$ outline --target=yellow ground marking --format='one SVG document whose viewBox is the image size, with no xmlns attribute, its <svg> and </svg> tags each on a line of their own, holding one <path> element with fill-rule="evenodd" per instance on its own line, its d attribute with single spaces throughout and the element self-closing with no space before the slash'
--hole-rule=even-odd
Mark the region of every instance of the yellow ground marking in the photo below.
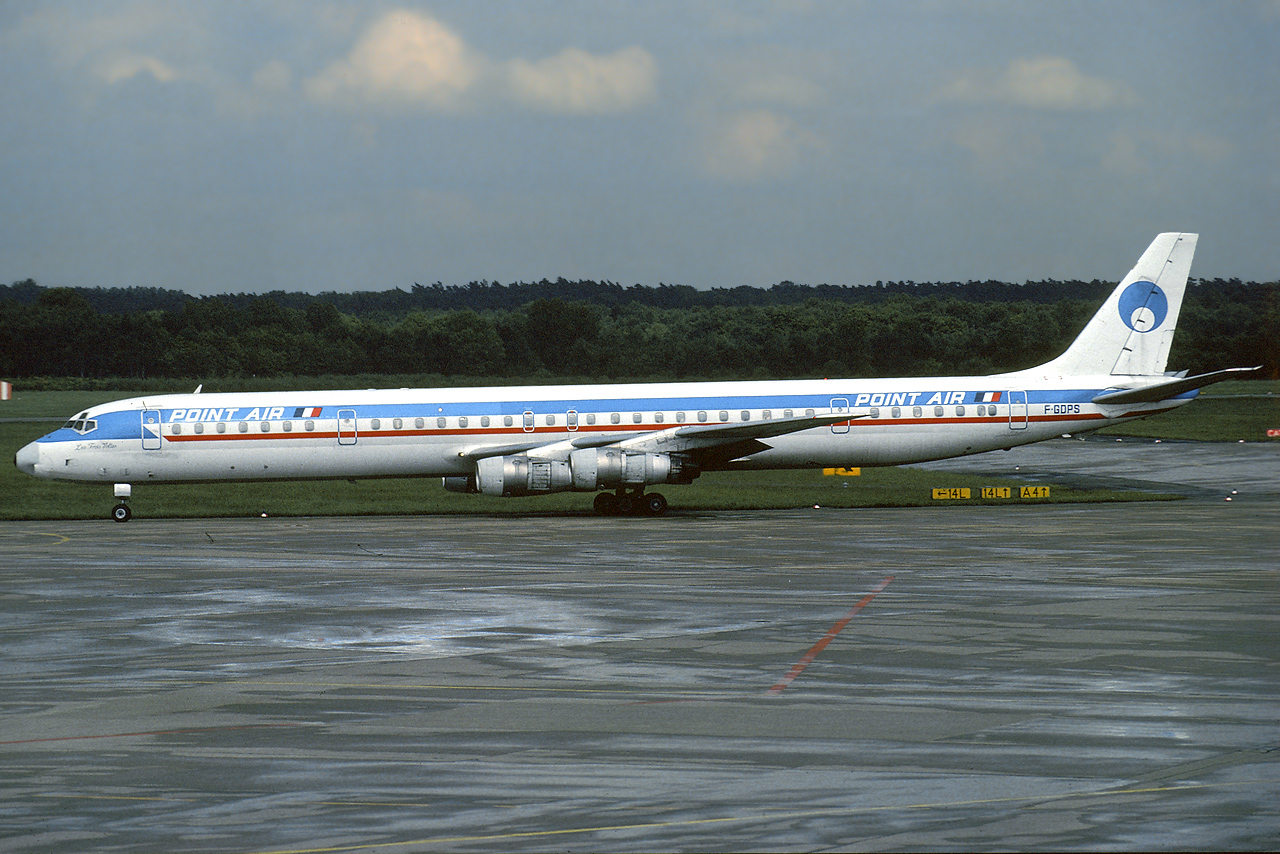
<svg viewBox="0 0 1280 854">
<path fill-rule="evenodd" d="M 55 533 L 27 531 L 22 531 L 22 533 L 37 536 L 42 536 L 58 538 L 56 542 L 48 543 L 51 545 L 57 545 L 70 541 L 70 536 Z"/>
</svg>

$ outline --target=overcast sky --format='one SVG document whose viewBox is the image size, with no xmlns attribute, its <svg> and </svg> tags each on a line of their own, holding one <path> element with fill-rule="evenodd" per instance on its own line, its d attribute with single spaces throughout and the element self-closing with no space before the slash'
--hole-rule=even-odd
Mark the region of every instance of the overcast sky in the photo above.
<svg viewBox="0 0 1280 854">
<path fill-rule="evenodd" d="M 1280 278 L 1280 0 L 1201 2 L 912 2 L 605 2 L 271 2 L 71 2 L 6 0 L 0 6 L 0 283 L 32 278 L 47 286 L 155 286 L 201 294 L 274 290 L 378 290 L 422 284 L 586 278 L 647 285 L 871 284 L 878 280 L 1120 279 L 1158 231 L 1199 231 L 1195 277 Z"/>
</svg>

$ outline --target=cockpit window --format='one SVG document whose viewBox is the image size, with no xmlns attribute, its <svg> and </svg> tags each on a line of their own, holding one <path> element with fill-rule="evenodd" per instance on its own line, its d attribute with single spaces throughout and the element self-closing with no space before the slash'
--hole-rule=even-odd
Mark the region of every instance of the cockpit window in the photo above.
<svg viewBox="0 0 1280 854">
<path fill-rule="evenodd" d="M 86 419 L 87 412 L 83 412 L 68 421 L 63 425 L 63 429 L 73 429 L 82 435 L 93 431 L 97 429 L 97 424 L 96 419 Z"/>
</svg>

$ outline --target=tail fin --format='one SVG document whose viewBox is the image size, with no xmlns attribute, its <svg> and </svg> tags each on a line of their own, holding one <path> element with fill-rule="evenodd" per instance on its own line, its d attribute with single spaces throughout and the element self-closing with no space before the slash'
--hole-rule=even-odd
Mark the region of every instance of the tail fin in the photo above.
<svg viewBox="0 0 1280 854">
<path fill-rule="evenodd" d="M 1198 236 L 1190 233 L 1165 233 L 1157 236 L 1132 269 L 1065 352 L 1042 368 L 1047 372 L 1070 376 L 1110 374 L 1160 376 L 1164 373 Z"/>
</svg>

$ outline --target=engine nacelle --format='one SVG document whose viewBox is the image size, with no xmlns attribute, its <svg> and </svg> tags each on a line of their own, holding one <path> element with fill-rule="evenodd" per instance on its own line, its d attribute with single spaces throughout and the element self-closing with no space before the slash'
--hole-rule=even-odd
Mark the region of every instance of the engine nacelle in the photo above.
<svg viewBox="0 0 1280 854">
<path fill-rule="evenodd" d="M 696 468 L 686 461 L 667 454 L 627 452 L 614 448 L 576 450 L 569 455 L 573 478 L 573 488 L 582 491 L 634 487 L 663 483 L 691 483 L 698 473 Z"/>
<path fill-rule="evenodd" d="M 445 489 L 458 492 L 478 492 L 498 496 L 519 496 L 571 490 L 596 491 L 604 489 L 641 488 L 647 485 L 665 483 L 690 483 L 699 473 L 698 468 L 686 460 L 666 454 L 626 452 L 615 448 L 573 450 L 568 462 L 535 458 L 523 455 L 484 458 L 477 461 L 475 477 L 444 477 Z"/>
<path fill-rule="evenodd" d="M 466 476 L 452 476 L 442 478 L 444 487 L 447 491 L 470 494 L 476 494 L 480 492 L 475 475 L 468 475 Z"/>
<path fill-rule="evenodd" d="M 501 456 L 478 460 L 476 470 L 476 483 L 481 493 L 498 496 L 514 496 L 564 491 L 573 488 L 573 478 L 568 462 L 531 458 L 525 455 Z"/>
</svg>

